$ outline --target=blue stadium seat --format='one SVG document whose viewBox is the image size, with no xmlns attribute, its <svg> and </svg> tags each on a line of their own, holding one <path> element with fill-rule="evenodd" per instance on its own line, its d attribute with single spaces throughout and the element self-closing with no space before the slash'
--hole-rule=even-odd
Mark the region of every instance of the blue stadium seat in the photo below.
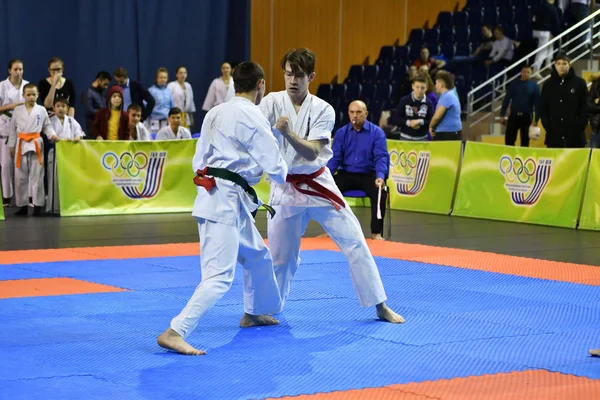
<svg viewBox="0 0 600 400">
<path fill-rule="evenodd" d="M 515 22 L 520 25 L 528 24 L 531 25 L 532 19 L 532 11 L 530 7 L 522 7 L 519 12 L 515 12 Z"/>
<path fill-rule="evenodd" d="M 447 27 L 449 28 L 445 28 L 441 29 L 440 34 L 440 41 L 442 45 L 450 43 L 451 45 L 454 41 L 455 33 L 455 31 L 453 27 Z"/>
<path fill-rule="evenodd" d="M 468 42 L 469 40 L 470 31 L 469 27 L 464 26 L 462 27 L 456 27 L 455 30 L 455 35 L 454 39 L 456 43 Z"/>
<path fill-rule="evenodd" d="M 382 84 L 376 86 L 375 96 L 374 99 L 377 100 L 382 101 L 387 100 L 390 98 L 392 91 L 392 86 L 389 84 Z"/>
<path fill-rule="evenodd" d="M 430 56 L 439 56 L 441 52 L 441 49 L 439 45 L 435 44 L 436 45 L 432 45 L 428 46 L 429 52 L 430 52 Z"/>
<path fill-rule="evenodd" d="M 486 8 L 483 16 L 483 24 L 487 25 L 491 25 L 493 26 L 497 25 L 499 20 L 498 9 L 495 7 L 491 8 Z"/>
<path fill-rule="evenodd" d="M 199 138 L 201 135 L 201 133 L 199 132 L 197 133 L 195 133 L 190 136 L 194 139 L 195 139 Z"/>
<path fill-rule="evenodd" d="M 482 39 L 481 27 L 476 26 L 472 26 L 469 30 L 469 36 L 468 41 L 471 42 L 478 42 Z"/>
<path fill-rule="evenodd" d="M 441 49 L 442 53 L 447 59 L 451 59 L 454 57 L 456 49 L 454 44 L 452 43 L 447 43 L 443 45 Z"/>
<path fill-rule="evenodd" d="M 394 57 L 394 50 L 395 50 L 394 46 L 383 46 L 380 51 L 379 56 L 376 62 L 378 64 L 389 64 L 393 63 Z"/>
<path fill-rule="evenodd" d="M 371 84 L 364 84 L 363 86 L 362 84 L 361 99 L 362 101 L 370 100 L 374 97 L 375 91 L 375 85 Z"/>
<path fill-rule="evenodd" d="M 412 29 L 409 35 L 408 43 L 413 44 L 419 44 L 423 43 L 424 39 L 424 30 L 422 29 Z"/>
<path fill-rule="evenodd" d="M 473 8 L 469 10 L 467 23 L 471 26 L 479 26 L 482 24 L 483 18 L 483 9 L 479 8 Z"/>
<path fill-rule="evenodd" d="M 404 65 L 408 63 L 409 62 L 408 58 L 410 50 L 410 46 L 400 46 L 395 48 L 394 57 L 394 64 L 397 65 L 399 64 Z"/>
<path fill-rule="evenodd" d="M 452 12 L 440 12 L 438 15 L 436 26 L 437 26 L 441 29 L 443 29 L 451 26 L 452 24 Z"/>
<path fill-rule="evenodd" d="M 334 84 L 336 85 L 332 85 L 332 89 L 331 96 L 332 99 L 343 99 L 345 96 L 346 85 L 344 84 Z"/>
<path fill-rule="evenodd" d="M 378 66 L 376 65 L 366 65 L 368 66 L 364 66 L 364 70 L 362 76 L 362 82 L 363 84 L 370 83 L 374 83 L 376 79 L 378 70 Z"/>
<path fill-rule="evenodd" d="M 516 20 L 514 11 L 511 6 L 511 8 L 502 9 L 500 12 L 499 19 L 499 23 L 504 26 L 508 25 L 512 25 L 516 23 Z"/>
<path fill-rule="evenodd" d="M 394 68 L 393 66 L 389 65 L 379 65 L 379 68 L 376 80 L 377 85 L 378 84 L 385 83 L 389 83 L 391 80 L 392 75 Z"/>
<path fill-rule="evenodd" d="M 455 74 L 457 77 L 461 77 L 466 81 L 470 81 L 471 71 L 471 65 L 468 63 L 459 63 L 455 65 Z"/>
<path fill-rule="evenodd" d="M 478 82 L 483 82 L 488 79 L 488 70 L 486 66 L 482 65 L 475 65 L 472 67 L 471 78 L 472 80 Z"/>
<path fill-rule="evenodd" d="M 356 83 L 354 84 L 347 84 L 344 99 L 352 101 L 360 98 L 361 86 L 361 84 Z"/>
<path fill-rule="evenodd" d="M 409 64 L 411 64 L 420 57 L 420 54 L 421 46 L 415 46 L 411 47 L 409 55 Z"/>
<path fill-rule="evenodd" d="M 461 11 L 453 13 L 452 19 L 452 23 L 455 27 L 460 26 L 466 26 L 467 24 L 468 16 L 468 12 L 464 11 Z"/>
<path fill-rule="evenodd" d="M 394 87 L 396 87 L 408 73 L 408 66 L 406 65 L 399 65 L 395 66 L 392 74 L 391 83 Z"/>
<path fill-rule="evenodd" d="M 320 98 L 326 101 L 331 97 L 332 85 L 330 84 L 320 84 L 316 95 Z"/>
<path fill-rule="evenodd" d="M 381 114 L 381 103 L 377 102 L 372 102 L 369 107 L 368 109 L 369 113 L 367 117 L 367 120 L 372 123 L 376 125 L 378 124 Z"/>
<path fill-rule="evenodd" d="M 428 46 L 431 45 L 438 44 L 440 37 L 440 31 L 436 28 L 432 28 L 434 29 L 429 29 L 425 31 L 424 36 L 424 43 L 428 45 Z"/>
<path fill-rule="evenodd" d="M 524 25 L 519 25 L 518 30 L 517 40 L 519 41 L 523 41 L 532 39 L 532 35 L 533 33 L 531 24 L 522 24 Z"/>
<path fill-rule="evenodd" d="M 352 65 L 349 70 L 348 76 L 345 81 L 347 83 L 361 83 L 362 81 L 362 77 L 364 68 L 363 65 Z"/>
<path fill-rule="evenodd" d="M 466 42 L 457 42 L 455 55 L 458 56 L 468 56 L 472 53 L 471 45 L 470 43 L 465 41 Z"/>
<path fill-rule="evenodd" d="M 509 26 L 504 27 L 504 32 L 505 36 L 513 40 L 517 40 L 518 36 L 519 37 L 518 33 L 519 31 L 517 26 L 513 25 L 509 25 Z"/>
</svg>

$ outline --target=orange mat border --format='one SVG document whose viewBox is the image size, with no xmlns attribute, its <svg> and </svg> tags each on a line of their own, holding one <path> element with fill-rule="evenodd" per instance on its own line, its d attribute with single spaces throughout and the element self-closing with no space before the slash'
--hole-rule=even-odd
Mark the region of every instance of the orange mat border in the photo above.
<svg viewBox="0 0 600 400">
<path fill-rule="evenodd" d="M 447 266 L 536 278 L 600 286 L 600 268 L 588 265 L 542 260 L 477 251 L 413 244 L 367 240 L 373 255 L 378 256 Z M 0 252 L 0 264 L 15 264 L 66 261 L 141 258 L 199 255 L 199 243 L 184 243 L 182 244 L 172 244 L 125 246 L 90 247 L 63 249 L 10 251 Z M 302 250 L 338 250 L 337 246 L 329 238 L 304 238 L 302 242 Z"/>
<path fill-rule="evenodd" d="M 586 400 L 596 398 L 600 392 L 600 381 L 592 379 L 543 370 L 528 370 L 528 371 L 505 373 L 414 383 L 392 385 L 378 388 L 369 388 L 318 394 L 282 397 L 277 400 L 350 400 L 369 399 L 388 400 L 407 399 L 472 400 L 514 400 L 518 399 L 537 400 Z"/>
<path fill-rule="evenodd" d="M 98 293 L 119 292 L 128 291 L 126 289 L 70 278 L 56 277 L 58 278 L 39 278 L 11 280 L 0 280 L 0 299 L 49 296 Z"/>
</svg>

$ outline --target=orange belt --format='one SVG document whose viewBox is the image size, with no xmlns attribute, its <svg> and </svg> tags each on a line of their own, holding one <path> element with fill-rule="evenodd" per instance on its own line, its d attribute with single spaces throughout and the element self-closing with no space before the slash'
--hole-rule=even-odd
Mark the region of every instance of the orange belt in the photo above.
<svg viewBox="0 0 600 400">
<path fill-rule="evenodd" d="M 40 165 L 43 165 L 43 160 L 39 143 L 38 139 L 40 138 L 40 132 L 35 132 L 33 133 L 18 133 L 18 138 L 20 139 L 17 146 L 16 159 L 16 167 L 20 169 L 21 161 L 21 141 L 29 142 L 35 139 L 35 145 L 37 157 Z"/>
</svg>

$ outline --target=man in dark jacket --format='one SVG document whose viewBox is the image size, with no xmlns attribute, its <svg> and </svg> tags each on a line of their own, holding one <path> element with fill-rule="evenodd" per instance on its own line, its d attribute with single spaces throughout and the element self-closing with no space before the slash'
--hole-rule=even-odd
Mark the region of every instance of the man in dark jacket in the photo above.
<svg viewBox="0 0 600 400">
<path fill-rule="evenodd" d="M 82 100 L 86 122 L 86 138 L 90 139 L 94 139 L 92 133 L 92 126 L 96 115 L 99 110 L 107 106 L 105 92 L 108 87 L 110 82 L 112 79 L 111 75 L 106 71 L 99 71 L 92 85 L 82 94 Z"/>
<path fill-rule="evenodd" d="M 538 6 L 533 17 L 533 36 L 538 42 L 537 44 L 539 48 L 543 47 L 551 40 L 552 36 L 558 36 L 561 30 L 560 23 L 560 18 L 558 13 L 558 9 L 555 5 L 555 0 L 543 0 Z M 553 46 L 548 46 L 536 54 L 534 65 L 536 72 L 544 67 L 544 61 L 547 61 L 549 66 L 552 62 Z"/>
<path fill-rule="evenodd" d="M 543 85 L 540 101 L 540 115 L 543 125 L 546 130 L 546 138 L 545 143 L 548 148 L 582 148 L 586 145 L 585 130 L 588 123 L 587 100 L 588 95 L 587 84 L 582 78 L 577 76 L 570 65 L 570 60 L 565 53 L 559 52 L 556 57 L 551 76 Z"/>
<path fill-rule="evenodd" d="M 432 103 L 426 98 L 427 80 L 424 75 L 419 75 L 413 79 L 412 86 L 412 93 L 402 98 L 399 103 L 396 111 L 390 119 L 389 123 L 393 125 L 392 136 L 395 134 L 400 136 L 399 140 L 406 140 L 419 141 L 432 140 L 429 136 L 429 125 L 433 115 L 434 111 Z"/>
<path fill-rule="evenodd" d="M 130 80 L 128 76 L 128 72 L 125 68 L 121 67 L 114 72 L 114 77 L 117 85 L 119 85 L 123 91 L 124 96 L 123 100 L 123 104 L 125 111 L 132 104 L 139 104 L 142 108 L 142 121 L 146 119 L 151 114 L 155 104 L 155 100 L 151 93 L 142 86 L 139 82 Z"/>
<path fill-rule="evenodd" d="M 591 129 L 591 134 L 590 147 L 595 148 L 600 148 L 600 75 L 594 75 L 591 79 L 593 83 L 588 96 L 588 103 L 587 103 L 590 121 Z"/>
</svg>

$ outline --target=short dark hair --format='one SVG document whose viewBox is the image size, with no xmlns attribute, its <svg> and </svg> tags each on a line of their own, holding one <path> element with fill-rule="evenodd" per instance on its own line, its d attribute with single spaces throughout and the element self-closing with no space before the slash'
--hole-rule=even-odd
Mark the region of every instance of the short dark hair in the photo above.
<svg viewBox="0 0 600 400">
<path fill-rule="evenodd" d="M 187 72 L 187 68 L 185 66 L 181 65 L 182 66 L 178 66 L 176 69 L 176 75 L 179 71 L 179 70 L 183 68 L 184 70 L 185 68 Z"/>
<path fill-rule="evenodd" d="M 530 65 L 525 63 L 525 64 L 522 65 L 521 69 L 527 69 L 525 68 L 532 70 L 533 70 L 532 66 Z"/>
<path fill-rule="evenodd" d="M 419 82 L 420 83 L 424 83 L 427 87 L 429 83 L 426 76 L 422 74 L 418 74 L 413 78 L 411 83 Z"/>
<path fill-rule="evenodd" d="M 111 81 L 112 79 L 112 77 L 109 72 L 103 70 L 99 72 L 98 72 L 95 79 L 103 81 L 103 80 L 107 80 Z"/>
<path fill-rule="evenodd" d="M 168 115 L 169 117 L 173 115 L 183 114 L 181 109 L 177 107 L 174 107 L 170 109 Z M 235 80 L 234 81 L 235 83 Z"/>
<path fill-rule="evenodd" d="M 316 57 L 314 53 L 310 49 L 304 48 L 297 49 L 293 49 L 289 51 L 285 54 L 281 60 L 281 66 L 284 71 L 286 67 L 286 63 L 289 63 L 293 73 L 297 76 L 309 75 L 314 72 Z M 235 77 L 234 80 L 235 83 Z"/>
<path fill-rule="evenodd" d="M 142 108 L 139 104 L 133 103 L 132 104 L 131 103 L 127 109 L 127 112 L 134 111 L 142 112 Z"/>
<path fill-rule="evenodd" d="M 446 88 L 447 89 L 453 89 L 454 87 L 455 78 L 453 74 L 452 74 L 447 71 L 441 70 L 437 72 L 436 77 L 437 78 L 434 79 L 443 81 Z"/>
<path fill-rule="evenodd" d="M 23 91 L 24 94 L 27 89 L 34 89 L 38 90 L 38 86 L 33 83 L 29 83 L 25 85 L 24 84 Z"/>
<path fill-rule="evenodd" d="M 502 26 L 500 25 L 498 25 L 493 29 L 502 33 L 504 33 L 504 30 Z"/>
<path fill-rule="evenodd" d="M 17 58 L 10 60 L 10 61 L 8 65 L 8 70 L 11 70 L 14 64 L 19 63 L 23 65 L 23 61 Z"/>
<path fill-rule="evenodd" d="M 64 103 L 65 105 L 69 106 L 69 99 L 68 97 L 60 96 L 56 96 L 53 103 L 55 105 L 58 103 Z"/>
<path fill-rule="evenodd" d="M 265 73 L 261 65 L 252 61 L 246 61 L 237 65 L 233 71 L 232 76 L 234 83 L 235 93 L 247 93 L 256 90 L 257 83 L 261 80 L 265 78 Z"/>
<path fill-rule="evenodd" d="M 126 78 L 128 77 L 128 73 L 127 69 L 123 67 L 120 67 L 116 69 L 114 73 L 114 76 L 118 78 Z"/>
</svg>

